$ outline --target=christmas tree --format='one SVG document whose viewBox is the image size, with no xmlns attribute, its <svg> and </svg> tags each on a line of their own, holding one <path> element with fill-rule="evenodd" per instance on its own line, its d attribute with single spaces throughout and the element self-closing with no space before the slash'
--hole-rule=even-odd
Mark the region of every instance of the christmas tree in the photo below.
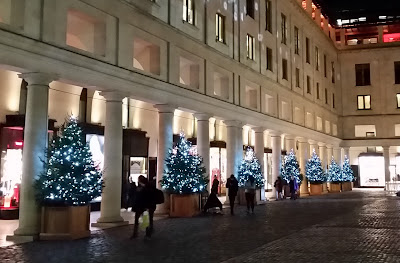
<svg viewBox="0 0 400 263">
<path fill-rule="evenodd" d="M 289 154 L 285 158 L 284 168 L 284 172 L 282 176 L 281 174 L 282 179 L 286 181 L 288 183 L 290 182 L 292 175 L 296 180 L 297 184 L 300 184 L 301 182 L 300 176 L 299 165 L 296 157 L 292 149 Z"/>
<path fill-rule="evenodd" d="M 325 181 L 325 177 L 324 172 L 321 165 L 321 161 L 315 151 L 314 149 L 311 158 L 307 161 L 306 166 L 306 176 L 310 183 L 313 184 L 319 184 L 324 182 Z"/>
<path fill-rule="evenodd" d="M 327 181 L 330 182 L 335 183 L 339 183 L 343 181 L 342 173 L 341 170 L 340 166 L 336 163 L 335 159 L 332 156 L 331 162 L 329 166 L 327 177 Z"/>
<path fill-rule="evenodd" d="M 354 181 L 353 169 L 352 171 L 349 160 L 347 156 L 345 156 L 343 165 L 342 170 L 342 178 L 344 182 L 350 182 Z"/>
<path fill-rule="evenodd" d="M 47 150 L 47 160 L 44 161 L 45 168 L 43 173 L 38 176 L 35 181 L 35 187 L 38 201 L 42 204 L 49 205 L 70 205 L 77 206 L 86 205 L 91 201 L 101 195 L 102 185 L 102 172 L 95 168 L 89 148 L 83 138 L 82 130 L 78 125 L 76 118 L 70 117 L 61 128 L 61 135 L 55 135 Z"/>
<path fill-rule="evenodd" d="M 255 182 L 256 188 L 260 188 L 264 186 L 264 180 L 259 160 L 256 158 L 253 149 L 249 147 L 250 148 L 247 148 L 245 157 L 242 161 L 239 167 L 238 174 L 239 187 L 244 187 L 246 182 L 249 178 L 251 175 L 255 180 Z"/>
<path fill-rule="evenodd" d="M 191 151 L 191 143 L 185 139 L 184 133 L 181 133 L 179 143 L 174 149 L 170 150 L 169 155 L 165 161 L 166 167 L 161 183 L 162 186 L 168 193 L 181 194 L 200 193 L 206 190 L 208 181 L 205 174 L 206 172 L 201 157 Z"/>
<path fill-rule="evenodd" d="M 282 179 L 286 177 L 285 162 L 285 158 L 287 157 L 283 158 L 282 157 L 280 171 L 280 176 Z"/>
</svg>

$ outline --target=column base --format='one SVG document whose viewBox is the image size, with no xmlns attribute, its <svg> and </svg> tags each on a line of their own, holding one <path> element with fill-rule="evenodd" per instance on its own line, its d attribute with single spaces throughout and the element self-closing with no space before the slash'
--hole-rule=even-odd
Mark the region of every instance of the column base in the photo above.
<svg viewBox="0 0 400 263">
<path fill-rule="evenodd" d="M 91 225 L 92 227 L 105 228 L 109 228 L 122 226 L 130 224 L 129 223 L 129 221 L 124 221 L 124 220 L 121 216 L 118 216 L 114 217 L 101 217 L 98 219 L 96 223 L 92 223 Z"/>
<path fill-rule="evenodd" d="M 36 231 L 33 231 L 29 229 L 19 228 L 14 231 L 14 235 L 7 235 L 6 238 L 7 241 L 11 241 L 18 244 L 23 243 L 32 242 L 39 239 L 39 233 L 36 233 Z"/>
</svg>

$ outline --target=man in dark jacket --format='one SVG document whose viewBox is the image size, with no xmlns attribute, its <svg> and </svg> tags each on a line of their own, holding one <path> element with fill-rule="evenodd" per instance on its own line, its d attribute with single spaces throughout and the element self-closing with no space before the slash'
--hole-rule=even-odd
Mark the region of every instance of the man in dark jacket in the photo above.
<svg viewBox="0 0 400 263">
<path fill-rule="evenodd" d="M 234 215 L 234 205 L 238 190 L 238 182 L 233 174 L 228 179 L 226 184 L 226 188 L 229 189 L 228 192 L 229 200 L 230 202 L 231 214 Z"/>
</svg>

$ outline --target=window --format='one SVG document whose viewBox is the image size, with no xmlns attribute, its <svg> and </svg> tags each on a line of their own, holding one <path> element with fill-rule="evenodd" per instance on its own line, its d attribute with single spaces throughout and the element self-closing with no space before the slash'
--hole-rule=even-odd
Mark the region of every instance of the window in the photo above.
<svg viewBox="0 0 400 263">
<path fill-rule="evenodd" d="M 310 64 L 310 42 L 309 38 L 306 38 L 306 63 Z"/>
<path fill-rule="evenodd" d="M 328 91 L 326 87 L 325 90 L 325 104 L 328 104 Z"/>
<path fill-rule="evenodd" d="M 246 14 L 252 18 L 254 19 L 254 0 L 246 0 Z"/>
<path fill-rule="evenodd" d="M 307 76 L 307 91 L 305 91 L 309 94 L 311 94 L 311 77 L 309 76 Z"/>
<path fill-rule="evenodd" d="M 287 42 L 287 23 L 286 16 L 283 14 L 281 14 L 281 28 L 282 38 L 281 43 L 285 44 L 286 46 Z"/>
<path fill-rule="evenodd" d="M 400 93 L 398 93 L 396 94 L 397 104 L 397 108 L 400 108 Z"/>
<path fill-rule="evenodd" d="M 356 77 L 356 86 L 364 86 L 371 85 L 370 78 L 370 64 L 357 64 L 355 65 Z"/>
<path fill-rule="evenodd" d="M 288 80 L 288 68 L 287 61 L 286 59 L 282 59 L 282 79 Z"/>
<path fill-rule="evenodd" d="M 272 5 L 271 0 L 266 0 L 266 30 L 272 33 Z"/>
<path fill-rule="evenodd" d="M 296 68 L 296 87 L 300 88 L 300 69 L 298 68 Z"/>
<path fill-rule="evenodd" d="M 267 66 L 267 70 L 271 71 L 272 73 L 273 69 L 273 53 L 272 49 L 267 47 L 266 52 L 267 60 L 266 58 Z"/>
<path fill-rule="evenodd" d="M 320 89 L 319 82 L 316 83 L 317 91 L 317 99 L 320 99 Z"/>
<path fill-rule="evenodd" d="M 193 25 L 194 25 L 194 0 L 183 0 L 183 19 L 184 21 Z"/>
<path fill-rule="evenodd" d="M 400 61 L 396 62 L 394 62 L 395 72 L 395 84 L 400 84 Z"/>
<path fill-rule="evenodd" d="M 295 46 L 295 54 L 299 55 L 300 54 L 299 49 L 300 51 L 300 45 L 299 30 L 297 27 L 294 27 L 294 36 L 295 44 L 294 42 Z"/>
<path fill-rule="evenodd" d="M 327 57 L 328 56 L 324 55 L 324 76 L 327 77 Z"/>
<path fill-rule="evenodd" d="M 358 110 L 366 110 L 371 109 L 371 96 L 369 95 L 359 95 L 358 97 L 357 95 L 358 105 Z"/>
<path fill-rule="evenodd" d="M 334 62 L 331 62 L 331 71 L 332 79 L 332 83 L 335 83 L 335 66 Z"/>
<path fill-rule="evenodd" d="M 319 70 L 320 66 L 319 61 L 319 48 L 317 47 L 315 47 L 315 66 L 316 70 Z"/>
<path fill-rule="evenodd" d="M 225 17 L 218 13 L 216 15 L 216 41 L 218 41 L 224 43 L 225 43 Z"/>
<path fill-rule="evenodd" d="M 133 67 L 140 70 L 153 74 L 160 75 L 160 46 L 157 45 L 140 38 L 135 37 L 133 43 Z"/>
<path fill-rule="evenodd" d="M 254 37 L 250 36 L 252 35 L 247 35 L 246 42 L 247 40 L 247 58 L 253 60 L 255 59 L 255 53 L 254 55 L 255 49 L 255 41 Z"/>
<path fill-rule="evenodd" d="M 332 108 L 336 109 L 335 108 L 335 94 L 332 94 Z"/>
</svg>

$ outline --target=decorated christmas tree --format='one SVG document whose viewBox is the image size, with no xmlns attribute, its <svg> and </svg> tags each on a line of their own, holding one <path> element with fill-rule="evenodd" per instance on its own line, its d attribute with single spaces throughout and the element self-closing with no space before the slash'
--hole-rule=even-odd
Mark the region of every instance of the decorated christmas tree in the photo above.
<svg viewBox="0 0 400 263">
<path fill-rule="evenodd" d="M 175 148 L 169 151 L 169 155 L 165 161 L 166 166 L 161 183 L 162 186 L 168 193 L 181 194 L 200 193 L 206 190 L 208 180 L 205 174 L 206 171 L 203 165 L 202 158 L 192 151 L 192 146 L 190 142 L 186 140 L 184 134 L 181 132 L 179 142 Z"/>
<path fill-rule="evenodd" d="M 295 178 L 297 183 L 300 184 L 301 182 L 299 166 L 298 162 L 294 153 L 292 149 L 289 154 L 285 157 L 284 168 L 283 167 L 284 171 L 283 175 L 281 175 L 282 179 L 286 181 L 288 184 L 290 181 L 292 176 Z"/>
<path fill-rule="evenodd" d="M 342 178 L 344 182 L 350 182 L 354 181 L 354 175 L 352 170 L 350 164 L 349 160 L 347 156 L 345 156 L 343 165 L 342 170 Z"/>
<path fill-rule="evenodd" d="M 325 177 L 324 172 L 321 165 L 321 161 L 318 156 L 314 150 L 310 159 L 307 161 L 306 166 L 306 176 L 310 183 L 313 184 L 319 184 L 325 182 Z"/>
<path fill-rule="evenodd" d="M 331 162 L 329 166 L 327 177 L 327 181 L 333 183 L 339 183 L 343 181 L 343 179 L 342 172 L 340 167 L 336 162 L 334 158 L 332 156 Z"/>
<path fill-rule="evenodd" d="M 283 158 L 282 158 L 281 162 L 280 171 L 280 176 L 282 179 L 286 177 L 285 162 L 285 158 L 287 157 Z"/>
<path fill-rule="evenodd" d="M 47 160 L 44 161 L 45 168 L 43 173 L 37 176 L 35 182 L 35 186 L 37 198 L 40 203 L 46 205 L 68 205 L 77 206 L 86 205 L 91 201 L 101 195 L 102 187 L 102 172 L 96 169 L 93 162 L 91 153 L 82 133 L 82 129 L 78 125 L 76 118 L 70 117 L 61 128 L 61 134 L 54 137 L 47 150 Z"/>
<path fill-rule="evenodd" d="M 242 161 L 239 167 L 238 174 L 239 187 L 244 187 L 244 186 L 246 182 L 249 178 L 251 175 L 255 180 L 255 184 L 257 188 L 260 188 L 264 186 L 264 179 L 261 168 L 259 160 L 256 158 L 254 152 L 252 148 L 248 147 L 246 151 L 245 157 Z"/>
</svg>

